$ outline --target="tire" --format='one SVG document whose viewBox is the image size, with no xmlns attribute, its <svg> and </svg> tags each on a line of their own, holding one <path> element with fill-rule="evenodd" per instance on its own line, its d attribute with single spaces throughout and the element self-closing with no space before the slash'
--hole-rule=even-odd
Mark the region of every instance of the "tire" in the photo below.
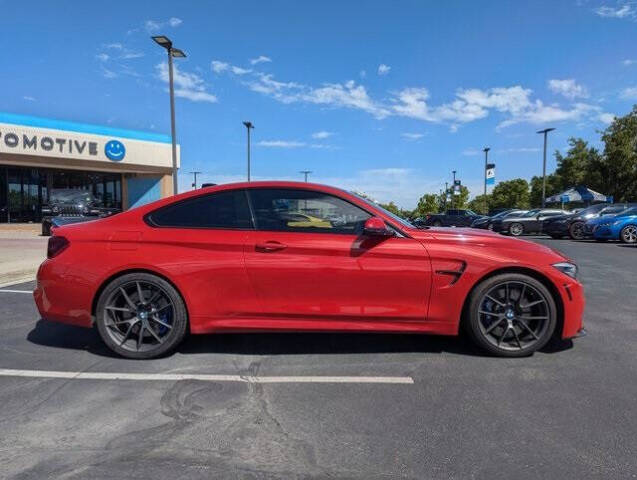
<svg viewBox="0 0 637 480">
<path fill-rule="evenodd" d="M 509 224 L 508 233 L 513 236 L 519 236 L 523 234 L 524 232 L 524 227 L 521 223 L 517 222 L 515 222 L 510 225 Z"/>
<path fill-rule="evenodd" d="M 103 341 L 112 351 L 121 356 L 133 359 L 150 359 L 170 354 L 181 342 L 188 331 L 188 315 L 183 299 L 177 290 L 166 280 L 151 274 L 139 272 L 124 275 L 113 280 L 104 289 L 99 298 L 96 309 L 96 321 L 99 333 Z"/>
<path fill-rule="evenodd" d="M 584 231 L 583 232 L 584 223 L 582 222 L 575 222 L 569 226 L 569 233 L 570 237 L 574 240 L 581 240 L 585 238 Z"/>
<path fill-rule="evenodd" d="M 623 227 L 621 231 L 619 236 L 622 243 L 632 244 L 637 243 L 637 225 L 630 224 Z"/>
<path fill-rule="evenodd" d="M 433 226 L 436 227 L 440 227 L 442 226 L 442 222 L 438 220 L 437 220 L 433 222 Z"/>
<path fill-rule="evenodd" d="M 522 357 L 530 355 L 547 344 L 553 336 L 557 323 L 557 309 L 554 298 L 546 287 L 539 281 L 532 277 L 522 274 L 510 273 L 494 276 L 483 281 L 474 288 L 469 301 L 469 309 L 464 320 L 466 329 L 476 345 L 492 355 L 504 357 Z M 532 306 L 524 308 L 527 304 Z"/>
</svg>

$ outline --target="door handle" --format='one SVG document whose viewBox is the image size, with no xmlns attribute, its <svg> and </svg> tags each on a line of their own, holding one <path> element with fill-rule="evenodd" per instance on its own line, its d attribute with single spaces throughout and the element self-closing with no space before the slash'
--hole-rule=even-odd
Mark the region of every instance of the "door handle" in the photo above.
<svg viewBox="0 0 637 480">
<path fill-rule="evenodd" d="M 255 246 L 256 251 L 264 253 L 272 252 L 282 250 L 288 247 L 286 245 L 276 241 L 265 241 L 267 242 L 257 243 Z"/>
</svg>

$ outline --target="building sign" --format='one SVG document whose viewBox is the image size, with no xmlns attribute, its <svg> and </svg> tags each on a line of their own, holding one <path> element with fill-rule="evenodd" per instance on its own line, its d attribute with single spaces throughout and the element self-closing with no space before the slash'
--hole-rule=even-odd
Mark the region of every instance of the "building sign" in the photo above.
<svg viewBox="0 0 637 480">
<path fill-rule="evenodd" d="M 66 159 L 84 160 L 95 162 L 117 163 L 171 169 L 172 165 L 171 143 L 143 139 L 118 137 L 106 134 L 95 134 L 91 132 L 67 130 L 9 123 L 4 123 L 0 114 L 0 157 L 5 154 L 52 158 L 51 165 L 59 165 Z M 179 167 L 179 145 L 177 151 L 177 162 Z"/>
</svg>

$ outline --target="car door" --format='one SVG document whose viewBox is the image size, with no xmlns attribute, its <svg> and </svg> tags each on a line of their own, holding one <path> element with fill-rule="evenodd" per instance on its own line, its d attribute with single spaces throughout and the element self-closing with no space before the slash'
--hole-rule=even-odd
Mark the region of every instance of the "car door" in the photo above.
<svg viewBox="0 0 637 480">
<path fill-rule="evenodd" d="M 535 227 L 534 232 L 540 233 L 543 231 L 544 221 L 556 216 L 562 215 L 566 212 L 560 211 L 546 211 L 539 214 L 537 223 Z"/>
<path fill-rule="evenodd" d="M 372 238 L 362 235 L 364 223 L 371 215 L 368 211 L 344 199 L 316 190 L 292 189 L 253 188 L 248 190 L 256 227 L 246 244 L 245 261 L 250 280 L 260 302 L 263 316 L 268 317 L 268 327 L 318 328 L 357 328 L 353 322 L 379 322 L 399 319 L 405 321 L 422 321 L 426 318 L 431 278 L 431 267 L 428 255 L 422 243 L 398 233 L 396 237 Z M 306 216 L 306 220 L 302 222 L 293 219 L 298 215 Z"/>
<path fill-rule="evenodd" d="M 141 265 L 151 264 L 160 272 L 171 272 L 171 278 L 182 287 L 183 293 L 187 298 L 192 325 L 202 326 L 209 321 L 253 315 L 259 312 L 259 306 L 247 275 L 244 260 L 244 245 L 253 226 L 245 190 L 231 189 L 186 199 L 161 208 L 146 215 L 146 222 L 152 227 L 143 232 L 144 249 L 139 249 L 135 254 L 135 260 Z M 128 237 L 134 232 L 114 232 L 113 236 L 124 234 Z M 119 245 L 114 242 L 113 249 Z"/>
</svg>

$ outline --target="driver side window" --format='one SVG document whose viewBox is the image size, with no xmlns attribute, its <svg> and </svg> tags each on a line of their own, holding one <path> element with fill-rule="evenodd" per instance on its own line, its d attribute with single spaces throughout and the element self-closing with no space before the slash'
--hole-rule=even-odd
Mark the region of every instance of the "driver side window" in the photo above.
<svg viewBox="0 0 637 480">
<path fill-rule="evenodd" d="M 254 215 L 257 230 L 299 232 L 353 234 L 357 235 L 362 233 L 365 221 L 372 216 L 360 208 L 340 198 L 320 192 L 294 189 L 248 189 Z"/>
</svg>

